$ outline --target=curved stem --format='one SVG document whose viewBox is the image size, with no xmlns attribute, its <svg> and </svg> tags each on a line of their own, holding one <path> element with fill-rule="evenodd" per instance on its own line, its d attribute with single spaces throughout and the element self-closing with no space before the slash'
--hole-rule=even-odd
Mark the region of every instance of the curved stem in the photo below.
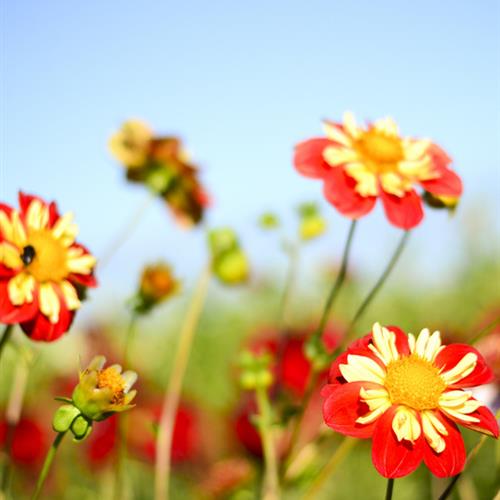
<svg viewBox="0 0 500 500">
<path fill-rule="evenodd" d="M 11 337 L 14 325 L 12 324 L 7 324 L 3 332 L 2 336 L 0 340 L 0 360 L 4 349 L 10 338 Z"/>
<path fill-rule="evenodd" d="M 315 333 L 318 339 L 321 339 L 333 306 L 344 282 L 346 277 L 350 252 L 352 244 L 353 238 L 357 223 L 357 220 L 353 220 L 350 226 L 348 235 L 344 250 L 340 268 L 336 279 L 330 291 L 322 314 L 318 328 Z"/>
<path fill-rule="evenodd" d="M 259 414 L 259 431 L 263 446 L 265 469 L 262 492 L 262 498 L 266 500 L 275 500 L 280 497 L 279 490 L 278 463 L 272 427 L 272 412 L 267 393 L 265 388 L 259 387 L 256 390 L 257 403 Z"/>
<path fill-rule="evenodd" d="M 394 479 L 393 478 L 389 478 L 387 483 L 387 487 L 386 491 L 385 500 L 390 500 L 392 499 L 394 483 Z"/>
<path fill-rule="evenodd" d="M 171 449 L 175 420 L 185 373 L 195 332 L 205 299 L 211 274 L 211 266 L 207 265 L 200 277 L 189 307 L 182 329 L 167 390 L 166 390 L 160 419 L 156 444 L 155 487 L 155 500 L 161 500 L 168 498 L 171 463 Z"/>
<path fill-rule="evenodd" d="M 350 323 L 346 333 L 346 339 L 347 339 L 357 323 L 373 300 L 388 278 L 399 259 L 405 247 L 410 233 L 409 231 L 405 231 L 392 256 L 386 267 L 377 281 L 359 307 Z"/>
<path fill-rule="evenodd" d="M 479 331 L 474 334 L 469 340 L 468 342 L 472 345 L 476 343 L 480 340 L 486 335 L 496 326 L 500 323 L 500 316 L 499 316 Z"/>
<path fill-rule="evenodd" d="M 344 439 L 332 455 L 330 459 L 317 476 L 314 481 L 305 493 L 304 498 L 306 500 L 311 500 L 316 498 L 322 487 L 337 467 L 357 443 L 356 439 L 349 437 L 344 437 Z"/>
<path fill-rule="evenodd" d="M 318 327 L 313 334 L 312 339 L 320 343 L 329 317 L 336 299 L 345 280 L 353 238 L 358 220 L 352 220 L 343 253 L 341 264 L 339 272 L 327 298 Z M 308 406 L 318 379 L 319 373 L 313 364 L 303 398 L 302 404 L 295 419 L 293 424 L 291 438 L 286 463 L 290 464 L 296 449 L 305 411 Z"/>
<path fill-rule="evenodd" d="M 66 433 L 58 433 L 52 445 L 47 454 L 41 471 L 38 479 L 35 491 L 32 496 L 30 500 L 34 500 L 38 499 L 52 464 L 55 455 L 61 442 L 64 437 Z"/>
<path fill-rule="evenodd" d="M 156 196 L 150 193 L 148 193 L 147 199 L 140 205 L 131 218 L 116 237 L 112 241 L 108 248 L 103 252 L 103 256 L 99 260 L 99 266 L 101 270 L 106 267 L 111 259 L 120 248 L 124 244 L 134 231 L 136 229 L 147 210 Z"/>
</svg>

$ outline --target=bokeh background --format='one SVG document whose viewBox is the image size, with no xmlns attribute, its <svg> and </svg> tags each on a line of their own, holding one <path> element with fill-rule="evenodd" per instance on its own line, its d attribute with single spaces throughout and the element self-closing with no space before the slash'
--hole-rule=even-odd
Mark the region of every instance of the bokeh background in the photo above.
<svg viewBox="0 0 500 500">
<path fill-rule="evenodd" d="M 275 321 L 287 262 L 278 237 L 263 232 L 256 224 L 260 213 L 270 210 L 280 214 L 288 238 L 296 238 L 296 206 L 305 201 L 318 201 L 330 226 L 327 235 L 303 247 L 290 321 L 303 329 L 315 324 L 341 254 L 349 223 L 322 200 L 320 184 L 300 177 L 291 166 L 294 143 L 321 133 L 322 118 L 339 119 L 345 110 L 353 110 L 360 120 L 393 115 L 404 134 L 431 138 L 449 152 L 466 188 L 455 216 L 428 209 L 423 223 L 413 233 L 408 248 L 385 290 L 362 323 L 363 329 L 376 320 L 392 322 L 417 332 L 424 326 L 441 328 L 449 340 L 464 340 L 486 323 L 500 303 L 500 263 L 498 258 L 500 227 L 500 79 L 499 4 L 494 0 L 421 2 L 257 1 L 249 3 L 225 1 L 70 2 L 2 1 L 0 199 L 15 206 L 18 189 L 58 201 L 62 212 L 73 211 L 80 230 L 79 240 L 101 257 L 148 197 L 142 186 L 126 184 L 123 171 L 107 150 L 108 137 L 128 118 L 141 118 L 160 133 L 182 136 L 214 201 L 207 215 L 208 226 L 231 225 L 238 231 L 253 267 L 251 286 L 234 291 L 213 284 L 188 371 L 185 395 L 203 413 L 205 435 L 207 427 L 224 443 L 227 420 L 239 403 L 234 361 L 245 338 Z M 71 333 L 54 345 L 36 346 L 37 359 L 27 397 L 29 415 L 43 401 L 46 427 L 54 407 L 53 397 L 65 389 L 57 382 L 74 374 L 78 356 L 88 359 L 98 349 L 118 358 L 128 317 L 123 301 L 134 292 L 140 269 L 147 260 L 169 260 L 184 283 L 182 295 L 142 322 L 135 362 L 148 392 L 158 395 L 168 379 L 171 359 L 191 286 L 207 256 L 203 230 L 184 231 L 176 226 L 166 208 L 158 202 L 147 207 L 137 227 L 105 267 L 98 268 L 99 288 L 91 291 Z M 335 314 L 335 322 L 345 324 L 390 255 L 400 236 L 378 208 L 358 225 L 348 286 Z M 330 486 L 342 498 L 380 498 L 385 483 L 371 468 L 367 446 L 354 453 Z M 54 498 L 94 498 L 109 491 L 111 468 L 96 482 L 92 472 L 70 469 L 57 472 Z M 474 500 L 493 493 L 494 445 L 489 443 L 467 484 Z M 398 498 L 423 498 L 442 488 L 422 470 L 399 483 Z M 130 473 L 137 479 L 138 498 L 150 498 L 151 468 L 135 464 Z M 203 474 L 195 468 L 175 478 L 175 498 L 187 498 L 191 480 Z M 12 351 L 0 385 L 0 402 L 5 403 L 12 378 L 14 358 Z M 204 443 L 204 460 L 215 460 L 219 447 Z M 70 445 L 65 453 L 77 464 L 82 452 Z M 478 439 L 467 436 L 469 447 Z"/>
</svg>

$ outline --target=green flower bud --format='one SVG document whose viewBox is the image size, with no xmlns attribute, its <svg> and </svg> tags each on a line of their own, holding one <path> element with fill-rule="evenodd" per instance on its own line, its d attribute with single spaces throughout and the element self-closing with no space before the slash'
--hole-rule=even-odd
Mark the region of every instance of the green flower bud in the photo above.
<svg viewBox="0 0 500 500">
<path fill-rule="evenodd" d="M 239 248 L 225 253 L 215 260 L 213 267 L 214 273 L 219 279 L 221 281 L 226 284 L 239 284 L 248 280 L 249 274 L 249 263 L 245 254 Z"/>
<path fill-rule="evenodd" d="M 241 368 L 240 383 L 243 389 L 248 390 L 254 390 L 258 388 L 266 388 L 272 385 L 274 378 L 271 369 L 272 358 L 270 354 L 266 352 L 261 354 L 255 354 L 249 351 L 244 351 L 240 356 L 239 364 Z"/>
<path fill-rule="evenodd" d="M 425 203 L 432 208 L 441 209 L 446 209 L 450 211 L 450 212 L 454 212 L 460 200 L 458 197 L 436 195 L 425 191 L 422 197 Z"/>
<path fill-rule="evenodd" d="M 213 255 L 216 256 L 221 254 L 232 250 L 239 247 L 237 237 L 235 232 L 230 228 L 218 228 L 210 231 L 208 237 L 209 246 Z"/>
<path fill-rule="evenodd" d="M 72 405 L 65 405 L 58 408 L 54 416 L 52 424 L 54 431 L 59 432 L 65 432 L 69 430 L 73 422 L 80 414 L 80 410 Z"/>
<path fill-rule="evenodd" d="M 279 218 L 273 213 L 268 212 L 263 214 L 262 214 L 259 219 L 259 224 L 261 228 L 268 230 L 277 228 L 280 224 Z"/>
<path fill-rule="evenodd" d="M 301 220 L 299 228 L 299 233 L 302 240 L 308 240 L 313 239 L 323 234 L 326 230 L 326 221 L 319 215 L 311 216 L 305 217 Z"/>
</svg>

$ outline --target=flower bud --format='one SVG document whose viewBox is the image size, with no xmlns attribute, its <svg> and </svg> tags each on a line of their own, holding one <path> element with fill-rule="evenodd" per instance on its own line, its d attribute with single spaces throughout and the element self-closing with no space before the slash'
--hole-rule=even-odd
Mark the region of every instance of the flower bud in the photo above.
<svg viewBox="0 0 500 500">
<path fill-rule="evenodd" d="M 239 364 L 241 368 L 240 384 L 244 390 L 254 390 L 258 388 L 267 388 L 273 384 L 273 375 L 271 370 L 272 356 L 267 352 L 260 354 L 256 354 L 249 351 L 244 351 L 240 357 Z"/>
<path fill-rule="evenodd" d="M 112 154 L 129 169 L 134 169 L 143 167 L 147 160 L 151 141 L 153 137 L 152 132 L 147 125 L 140 121 L 136 120 L 131 120 L 124 123 L 119 131 L 110 138 L 109 147 Z"/>
<path fill-rule="evenodd" d="M 436 195 L 425 191 L 422 197 L 425 203 L 429 206 L 433 208 L 442 209 L 446 209 L 450 211 L 450 212 L 454 212 L 459 203 L 460 199 L 459 197 L 446 196 Z"/>
<path fill-rule="evenodd" d="M 280 224 L 279 218 L 273 213 L 269 212 L 265 212 L 267 213 L 262 214 L 259 219 L 259 223 L 260 227 L 267 230 L 276 229 Z"/>
<path fill-rule="evenodd" d="M 80 380 L 73 392 L 72 399 L 74 406 L 79 409 L 82 415 L 92 421 L 99 421 L 104 419 L 113 413 L 128 410 L 134 406 L 130 404 L 136 394 L 135 390 L 129 391 L 137 378 L 136 372 L 128 371 L 121 373 L 122 368 L 118 365 L 113 365 L 104 369 L 105 359 L 103 356 L 98 356 L 93 359 L 89 365 L 84 371 L 80 373 Z"/>
<path fill-rule="evenodd" d="M 302 240 L 308 240 L 316 238 L 325 232 L 326 228 L 326 222 L 319 212 L 317 205 L 313 203 L 303 203 L 298 210 L 300 219 L 299 230 L 299 235 Z"/>
</svg>

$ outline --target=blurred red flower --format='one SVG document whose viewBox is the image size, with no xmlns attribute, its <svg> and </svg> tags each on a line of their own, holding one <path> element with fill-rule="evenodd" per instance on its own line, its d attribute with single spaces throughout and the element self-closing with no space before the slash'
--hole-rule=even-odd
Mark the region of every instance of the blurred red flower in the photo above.
<svg viewBox="0 0 500 500">
<path fill-rule="evenodd" d="M 13 431 L 11 446 L 11 459 L 19 466 L 31 467 L 37 465 L 43 458 L 46 451 L 47 441 L 47 437 L 43 427 L 37 421 L 30 418 L 21 418 Z M 4 420 L 0 424 L 0 447 L 4 447 L 7 437 L 8 425 Z"/>
<path fill-rule="evenodd" d="M 444 206 L 454 206 L 462 193 L 462 181 L 449 167 L 451 159 L 441 148 L 430 141 L 400 136 L 397 124 L 389 117 L 380 119 L 365 127 L 358 126 L 352 113 L 345 113 L 343 123 L 325 122 L 326 137 L 309 139 L 295 146 L 294 166 L 304 176 L 323 180 L 325 197 L 340 213 L 352 219 L 357 219 L 369 213 L 373 208 L 377 199 L 381 199 L 388 220 L 395 226 L 408 230 L 418 225 L 423 217 L 422 201 L 413 187 L 419 185 L 436 199 L 442 199 Z"/>
<path fill-rule="evenodd" d="M 92 273 L 97 260 L 87 249 L 75 241 L 78 230 L 77 226 L 71 222 L 72 216 L 70 212 L 61 217 L 54 202 L 48 203 L 35 196 L 19 193 L 19 211 L 0 203 L 0 322 L 10 324 L 19 324 L 23 330 L 31 339 L 50 342 L 57 339 L 70 328 L 75 312 L 80 306 L 86 288 L 98 285 Z"/>
</svg>

